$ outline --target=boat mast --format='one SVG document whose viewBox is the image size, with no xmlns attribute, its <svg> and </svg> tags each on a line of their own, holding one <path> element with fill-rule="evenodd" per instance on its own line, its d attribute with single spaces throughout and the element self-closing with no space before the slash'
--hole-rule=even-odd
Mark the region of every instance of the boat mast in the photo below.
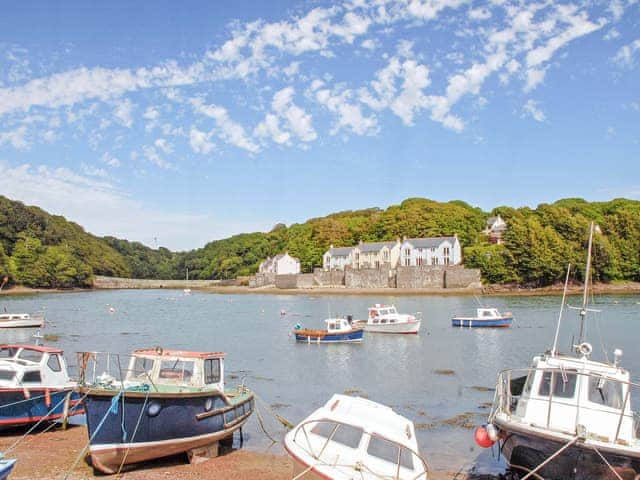
<svg viewBox="0 0 640 480">
<path fill-rule="evenodd" d="M 567 291 L 570 272 L 571 268 L 571 264 L 569 263 L 567 268 L 567 272 L 564 286 L 561 307 L 558 320 L 555 334 L 554 341 L 551 353 L 554 356 L 558 354 L 557 348 L 557 344 L 559 335 L 561 321 L 565 305 L 566 295 Z"/>
<path fill-rule="evenodd" d="M 584 342 L 585 322 L 587 313 L 588 293 L 588 285 L 590 276 L 591 264 L 591 259 L 592 245 L 594 229 L 594 222 L 591 222 L 590 229 L 587 258 L 585 273 L 584 283 L 583 300 L 582 307 L 580 311 L 581 322 L 580 327 L 580 331 L 578 345 L 582 344 Z"/>
</svg>

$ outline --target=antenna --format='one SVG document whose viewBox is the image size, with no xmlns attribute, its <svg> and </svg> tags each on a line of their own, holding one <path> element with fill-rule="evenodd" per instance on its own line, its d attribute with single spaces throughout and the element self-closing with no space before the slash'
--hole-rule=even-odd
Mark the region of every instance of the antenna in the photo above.
<svg viewBox="0 0 640 480">
<path fill-rule="evenodd" d="M 566 296 L 568 285 L 569 277 L 571 268 L 571 264 L 569 263 L 567 268 L 567 272 L 565 280 L 561 305 L 555 334 L 554 341 L 552 349 L 552 355 L 557 355 L 557 345 L 559 334 L 561 321 L 564 309 Z"/>
<path fill-rule="evenodd" d="M 582 344 L 584 340 L 585 326 L 585 322 L 587 313 L 588 293 L 588 288 L 591 266 L 591 259 L 592 245 L 594 229 L 594 222 L 591 222 L 588 246 L 587 258 L 584 283 L 583 300 L 582 307 L 580 311 L 581 322 L 580 327 L 580 332 L 579 337 L 578 344 Z"/>
</svg>

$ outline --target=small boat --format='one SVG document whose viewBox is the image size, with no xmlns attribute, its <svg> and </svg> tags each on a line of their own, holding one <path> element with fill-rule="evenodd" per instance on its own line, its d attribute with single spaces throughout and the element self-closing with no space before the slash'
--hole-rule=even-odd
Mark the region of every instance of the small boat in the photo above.
<svg viewBox="0 0 640 480">
<path fill-rule="evenodd" d="M 39 328 L 43 326 L 44 322 L 44 315 L 36 315 L 32 316 L 27 313 L 0 313 L 0 328 L 28 328 L 32 327 Z"/>
<path fill-rule="evenodd" d="M 4 480 L 7 479 L 15 466 L 16 460 L 14 459 L 8 459 L 0 458 L 0 480 Z"/>
<path fill-rule="evenodd" d="M 217 456 L 218 442 L 231 438 L 236 430 L 241 429 L 254 410 L 254 394 L 243 385 L 225 390 L 224 375 L 224 353 L 156 349 L 133 350 L 132 355 L 123 355 L 93 352 L 78 353 L 81 370 L 81 392 L 84 396 L 89 440 L 89 452 L 93 467 L 102 473 L 113 474 L 126 465 L 185 452 L 189 453 L 189 458 Z"/>
<path fill-rule="evenodd" d="M 338 480 L 356 479 L 365 480 L 391 479 L 396 480 L 427 480 L 427 465 L 419 453 L 413 423 L 388 407 L 363 398 L 335 394 L 325 405 L 312 413 L 285 436 L 284 447 L 294 462 L 293 474 L 296 479 L 313 480 L 327 479 Z"/>
<path fill-rule="evenodd" d="M 367 320 L 358 320 L 354 322 L 355 325 L 363 327 L 365 331 L 375 333 L 413 334 L 417 334 L 422 324 L 419 311 L 415 316 L 410 314 L 399 314 L 394 305 L 388 305 L 376 304 L 368 310 L 368 316 Z"/>
<path fill-rule="evenodd" d="M 5 344 L 0 346 L 0 428 L 3 427 L 32 424 L 42 421 L 52 421 L 84 413 L 80 401 L 80 395 L 74 390 L 78 384 L 69 378 L 62 349 L 33 345 Z"/>
<path fill-rule="evenodd" d="M 362 342 L 364 330 L 361 327 L 353 326 L 349 318 L 331 318 L 325 320 L 327 326 L 326 330 L 316 329 L 309 329 L 303 328 L 297 324 L 293 332 L 297 342 L 312 343 L 320 344 L 321 343 L 341 343 Z"/>
<path fill-rule="evenodd" d="M 475 317 L 454 316 L 452 319 L 452 326 L 457 327 L 468 327 L 472 328 L 479 327 L 510 327 L 513 321 L 513 316 L 511 312 L 501 313 L 497 308 L 492 308 L 480 307 L 482 308 L 477 308 Z"/>
<path fill-rule="evenodd" d="M 587 313 L 594 311 L 588 307 L 591 252 L 594 228 L 592 223 L 589 239 L 582 306 L 577 308 L 580 318 L 580 327 L 572 353 L 563 355 L 558 349 L 558 340 L 570 270 L 568 268 L 563 297 L 552 348 L 543 354 L 534 356 L 530 367 L 523 369 L 508 369 L 499 373 L 494 401 L 487 425 L 476 429 L 476 443 L 486 448 L 499 441 L 499 451 L 505 458 L 512 471 L 530 478 L 585 480 L 592 479 L 640 479 L 640 417 L 635 410 L 639 385 L 631 380 L 630 372 L 620 366 L 621 350 L 613 350 L 613 360 L 597 361 L 590 358 L 593 348 L 585 339 L 585 324 Z"/>
</svg>

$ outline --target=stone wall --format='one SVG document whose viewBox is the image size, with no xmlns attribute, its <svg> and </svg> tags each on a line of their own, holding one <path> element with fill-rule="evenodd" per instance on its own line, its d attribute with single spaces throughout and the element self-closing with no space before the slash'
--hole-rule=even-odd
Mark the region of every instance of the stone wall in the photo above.
<svg viewBox="0 0 640 480">
<path fill-rule="evenodd" d="M 444 288 L 481 288 L 481 275 L 479 269 L 468 269 L 461 266 L 451 266 L 446 269 L 444 279 Z"/>
<path fill-rule="evenodd" d="M 345 272 L 342 270 L 336 270 L 326 271 L 321 268 L 316 268 L 313 273 L 314 281 L 314 286 L 327 287 L 343 287 L 345 284 Z"/>
<path fill-rule="evenodd" d="M 390 273 L 389 269 L 385 268 L 378 269 L 374 268 L 360 269 L 354 269 L 348 268 L 345 272 L 345 286 L 348 288 L 360 289 L 375 288 L 388 288 L 390 285 Z"/>
<path fill-rule="evenodd" d="M 445 266 L 399 266 L 396 270 L 396 284 L 398 289 L 411 289 L 432 288 L 430 289 L 444 288 L 444 276 Z"/>
<path fill-rule="evenodd" d="M 192 289 L 221 286 L 221 280 L 166 280 L 144 279 L 134 279 L 115 277 L 95 276 L 93 284 L 94 288 L 107 289 L 143 289 L 164 288 L 177 289 L 192 288 Z"/>
<path fill-rule="evenodd" d="M 275 285 L 276 275 L 275 273 L 258 273 L 249 279 L 249 288 L 258 288 L 267 286 L 271 286 Z"/>
<path fill-rule="evenodd" d="M 287 275 L 276 275 L 275 282 L 275 286 L 280 289 L 312 288 L 314 283 L 314 274 L 289 274 Z"/>
</svg>

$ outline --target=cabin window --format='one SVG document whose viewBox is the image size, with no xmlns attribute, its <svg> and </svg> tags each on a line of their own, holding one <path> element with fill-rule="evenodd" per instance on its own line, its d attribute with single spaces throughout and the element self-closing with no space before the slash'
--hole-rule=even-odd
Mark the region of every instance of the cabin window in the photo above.
<svg viewBox="0 0 640 480">
<path fill-rule="evenodd" d="M 391 319 L 390 318 L 389 323 L 394 323 L 397 321 L 395 319 Z"/>
<path fill-rule="evenodd" d="M 380 437 L 372 436 L 367 449 L 367 453 L 371 456 L 375 457 L 396 465 L 400 462 L 400 466 L 408 469 L 413 470 L 413 462 L 411 452 L 406 449 L 401 449 L 399 445 L 389 441 Z"/>
<path fill-rule="evenodd" d="M 42 360 L 43 354 L 43 352 L 31 350 L 27 350 L 25 349 L 20 352 L 20 353 L 18 357 L 19 358 L 21 359 L 38 363 Z"/>
<path fill-rule="evenodd" d="M 373 320 L 373 324 L 378 324 L 379 322 L 378 318 L 374 318 Z"/>
<path fill-rule="evenodd" d="M 0 370 L 0 380 L 13 380 L 15 377 L 15 372 L 11 371 L 4 370 Z"/>
<path fill-rule="evenodd" d="M 386 324 L 387 322 L 387 320 L 383 318 L 384 319 L 381 319 L 380 323 L 382 324 Z"/>
<path fill-rule="evenodd" d="M 15 355 L 17 350 L 14 348 L 3 348 L 1 349 L 0 350 L 0 358 L 11 358 Z"/>
<path fill-rule="evenodd" d="M 332 422 L 322 421 L 316 424 L 312 429 L 312 433 L 325 438 L 329 438 L 334 442 L 341 444 L 354 449 L 358 447 L 363 433 L 363 429 L 352 426 L 343 424 L 337 424 Z"/>
<path fill-rule="evenodd" d="M 40 371 L 28 371 L 24 373 L 22 380 L 23 383 L 30 382 L 41 382 L 41 375 Z"/>
<path fill-rule="evenodd" d="M 549 396 L 550 389 L 552 378 L 554 382 L 553 396 L 563 398 L 571 398 L 574 396 L 576 384 L 576 375 L 575 371 L 554 372 L 550 371 L 545 371 L 541 380 L 538 393 L 541 396 Z"/>
<path fill-rule="evenodd" d="M 614 380 L 595 376 L 597 377 L 589 377 L 589 401 L 595 403 L 617 409 L 621 409 L 623 404 L 622 384 Z"/>
<path fill-rule="evenodd" d="M 60 362 L 58 355 L 54 354 L 51 354 L 47 362 L 47 366 L 54 372 L 59 372 L 62 370 Z"/>
<path fill-rule="evenodd" d="M 165 360 L 161 362 L 159 378 L 166 381 L 186 382 L 190 380 L 193 374 L 194 366 L 194 362 L 177 359 L 178 360 Z"/>
<path fill-rule="evenodd" d="M 329 330 L 333 330 L 337 329 L 337 327 L 335 323 L 329 323 L 328 328 Z"/>
<path fill-rule="evenodd" d="M 205 384 L 216 383 L 220 381 L 220 359 L 206 359 L 204 363 L 205 377 Z"/>
<path fill-rule="evenodd" d="M 136 378 L 142 380 L 147 380 L 151 371 L 153 367 L 154 360 L 144 357 L 135 357 L 135 359 L 132 372 L 129 372 L 132 378 Z"/>
<path fill-rule="evenodd" d="M 492 316 L 491 312 L 489 312 L 485 311 L 484 313 L 483 311 L 483 316 L 488 317 Z"/>
</svg>

